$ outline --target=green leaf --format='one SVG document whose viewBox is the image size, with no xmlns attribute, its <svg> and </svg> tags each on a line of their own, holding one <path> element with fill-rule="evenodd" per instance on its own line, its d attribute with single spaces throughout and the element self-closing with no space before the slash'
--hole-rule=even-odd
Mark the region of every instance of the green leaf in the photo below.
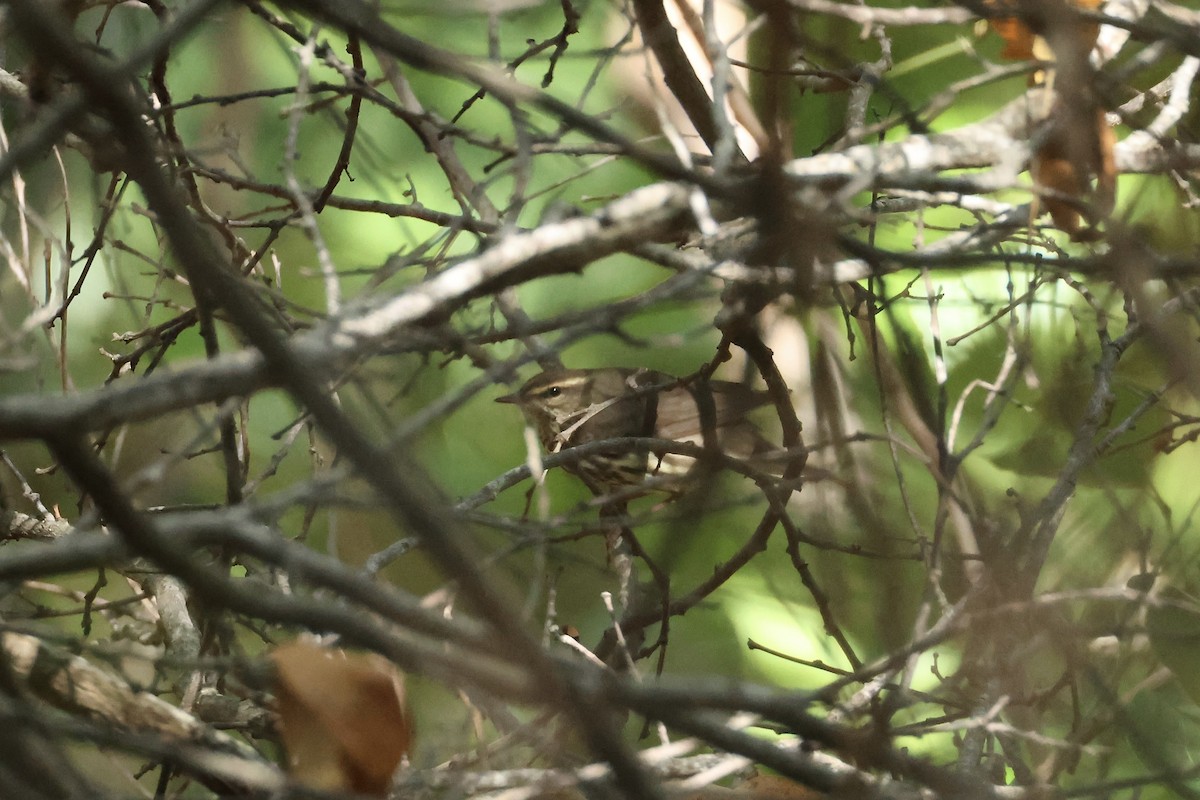
<svg viewBox="0 0 1200 800">
<path fill-rule="evenodd" d="M 1186 697 L 1182 686 L 1174 681 L 1158 687 L 1142 691 L 1124 708 L 1121 726 L 1132 747 L 1149 771 L 1156 772 L 1189 770 L 1194 767 L 1200 754 L 1200 710 Z M 1195 781 L 1167 783 L 1177 794 L 1191 795 L 1200 782 Z"/>
<path fill-rule="evenodd" d="M 1167 587 L 1159 594 L 1159 600 L 1171 605 L 1161 604 L 1149 609 L 1147 616 L 1147 628 L 1153 648 L 1164 665 L 1169 668 L 1176 677 L 1180 686 L 1194 702 L 1200 703 L 1200 612 L 1200 605 L 1193 597 L 1174 587 Z"/>
</svg>

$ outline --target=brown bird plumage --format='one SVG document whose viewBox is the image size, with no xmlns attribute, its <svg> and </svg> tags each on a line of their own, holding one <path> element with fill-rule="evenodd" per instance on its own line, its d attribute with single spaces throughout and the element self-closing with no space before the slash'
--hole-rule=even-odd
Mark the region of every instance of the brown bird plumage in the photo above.
<svg viewBox="0 0 1200 800">
<path fill-rule="evenodd" d="M 716 443 L 725 454 L 746 460 L 777 451 L 746 418 L 747 412 L 770 402 L 767 394 L 736 383 L 693 378 L 681 380 L 660 372 L 643 369 L 606 368 L 587 370 L 550 370 L 533 377 L 515 393 L 497 398 L 497 402 L 517 405 L 535 429 L 544 448 L 550 453 L 595 441 L 628 437 L 651 437 L 703 445 L 706 416 Z M 578 475 L 596 495 L 641 483 L 650 475 L 685 476 L 696 460 L 677 454 L 660 455 L 617 448 L 563 466 L 569 472 Z M 777 461 L 765 468 L 777 474 L 781 468 Z"/>
</svg>

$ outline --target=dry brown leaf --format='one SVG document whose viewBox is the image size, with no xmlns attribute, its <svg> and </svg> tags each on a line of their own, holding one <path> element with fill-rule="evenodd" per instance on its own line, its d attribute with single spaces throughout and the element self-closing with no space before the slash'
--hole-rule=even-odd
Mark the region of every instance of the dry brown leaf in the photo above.
<svg viewBox="0 0 1200 800">
<path fill-rule="evenodd" d="M 1003 39 L 1005 45 L 1000 55 L 1003 59 L 1016 60 L 1033 60 L 1035 56 L 1034 52 L 1035 36 L 1023 22 L 1016 18 L 1008 17 L 989 20 L 990 27 Z"/>
<path fill-rule="evenodd" d="M 756 774 L 730 788 L 713 785 L 707 786 L 687 796 L 685 800 L 826 800 L 826 795 L 810 787 L 781 776 L 760 774 Z"/>
<path fill-rule="evenodd" d="M 1069 128 L 1058 125 L 1033 156 L 1029 170 L 1037 185 L 1071 197 L 1083 198 L 1090 193 L 1093 206 L 1100 215 L 1107 214 L 1113 207 L 1116 190 L 1116 173 L 1113 152 L 1115 137 L 1101 110 L 1097 108 L 1095 130 L 1079 130 L 1085 126 L 1076 124 Z M 1001 57 L 1012 59 L 1054 60 L 1055 54 L 1047 40 L 1016 17 L 990 19 L 990 25 L 1006 43 Z M 1091 220 L 1084 228 L 1078 204 L 1062 198 L 1047 197 L 1042 201 L 1057 226 L 1077 240 L 1092 238 L 1097 234 Z M 1072 19 L 1077 30 L 1079 53 L 1087 53 L 1092 49 L 1098 34 L 1098 24 Z M 1019 8 L 1018 4 L 1009 0 L 987 0 L 988 7 L 1000 11 Z M 1077 9 L 1094 10 L 1100 6 L 1100 0 L 1067 0 Z M 1032 77 L 1031 83 L 1053 83 L 1053 71 L 1046 75 L 1041 72 Z M 1093 102 L 1084 97 L 1062 97 L 1061 102 Z M 1090 183 L 1095 177 L 1096 189 L 1091 192 Z M 1066 44 L 1073 44 L 1068 36 Z"/>
<path fill-rule="evenodd" d="M 1097 109 L 1095 132 L 1086 131 L 1083 136 L 1072 137 L 1069 131 L 1059 128 L 1054 130 L 1032 159 L 1030 170 L 1036 184 L 1071 197 L 1084 197 L 1090 190 L 1089 182 L 1095 175 L 1097 188 L 1091 193 L 1091 201 L 1098 214 L 1103 215 L 1111 211 L 1115 200 L 1116 174 L 1113 152 L 1115 136 L 1111 128 L 1106 124 L 1103 112 Z M 1094 229 L 1081 227 L 1081 214 L 1077 205 L 1064 199 L 1048 197 L 1043 200 L 1056 225 L 1076 239 L 1089 239 L 1095 234 Z M 1091 153 L 1084 150 L 1086 137 L 1092 137 Z"/>
<path fill-rule="evenodd" d="M 411 729 L 405 707 L 401 675 L 389 662 L 375 655 L 353 654 L 303 641 L 296 641 L 276 648 L 271 657 L 276 667 L 276 694 L 282 739 L 288 756 L 288 770 L 294 780 L 310 788 L 332 791 L 345 790 L 385 797 L 393 773 L 411 743 Z"/>
<path fill-rule="evenodd" d="M 1079 195 L 1080 185 L 1079 175 L 1070 160 L 1054 155 L 1051 148 L 1044 148 L 1033 159 L 1031 165 L 1031 174 L 1038 185 L 1071 196 Z M 1060 198 L 1044 197 L 1042 202 L 1059 228 L 1073 235 L 1080 229 L 1080 213 L 1073 203 Z"/>
<path fill-rule="evenodd" d="M 1011 60 L 1053 60 L 1054 54 L 1041 33 L 1031 30 L 1027 24 L 1016 16 L 989 19 L 989 25 L 1003 40 L 1005 44 L 1000 57 Z M 1079 43 L 1084 53 L 1091 51 L 1099 32 L 1098 24 L 1077 20 Z M 1100 0 L 1069 0 L 1070 4 L 1081 10 L 1095 10 L 1100 6 Z M 1000 11 L 1019 8 L 1018 4 L 1001 0 L 988 0 L 986 5 L 990 8 Z M 1042 79 L 1039 72 L 1030 83 L 1040 83 Z"/>
<path fill-rule="evenodd" d="M 747 793 L 755 800 L 818 800 L 826 796 L 810 787 L 781 776 L 764 774 L 756 774 L 735 787 L 738 791 Z"/>
</svg>

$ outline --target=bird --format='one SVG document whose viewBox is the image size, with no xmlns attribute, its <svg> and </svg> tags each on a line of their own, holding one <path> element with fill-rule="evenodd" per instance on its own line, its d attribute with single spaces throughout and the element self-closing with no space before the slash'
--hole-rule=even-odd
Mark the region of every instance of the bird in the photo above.
<svg viewBox="0 0 1200 800">
<path fill-rule="evenodd" d="M 749 411 L 772 402 L 768 393 L 741 384 L 695 376 L 679 378 L 651 369 L 609 367 L 592 369 L 550 369 L 531 378 L 515 392 L 495 399 L 499 403 L 516 405 L 535 431 L 548 454 L 597 441 L 630 437 L 649 437 L 699 445 L 716 445 L 726 455 L 750 461 L 750 466 L 778 475 L 786 464 L 779 456 L 784 452 L 764 438 L 756 426 L 745 417 Z M 697 459 L 677 453 L 656 453 L 619 445 L 562 464 L 566 471 L 579 477 L 593 494 L 600 496 L 644 484 L 649 477 L 667 476 L 666 482 L 655 482 L 655 488 L 675 494 L 687 485 L 685 479 Z M 712 441 L 705 443 L 706 426 Z"/>
</svg>

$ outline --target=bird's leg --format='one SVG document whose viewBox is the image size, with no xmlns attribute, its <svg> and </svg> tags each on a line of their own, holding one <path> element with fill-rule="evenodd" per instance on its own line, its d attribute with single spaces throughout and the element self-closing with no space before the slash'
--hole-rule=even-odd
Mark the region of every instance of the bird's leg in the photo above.
<svg viewBox="0 0 1200 800">
<path fill-rule="evenodd" d="M 636 571 L 633 551 L 625 527 L 620 520 L 627 515 L 627 503 L 606 503 L 599 511 L 605 542 L 607 562 L 616 575 L 618 583 L 617 601 L 620 613 L 628 611 L 632 588 L 636 586 Z"/>
</svg>

